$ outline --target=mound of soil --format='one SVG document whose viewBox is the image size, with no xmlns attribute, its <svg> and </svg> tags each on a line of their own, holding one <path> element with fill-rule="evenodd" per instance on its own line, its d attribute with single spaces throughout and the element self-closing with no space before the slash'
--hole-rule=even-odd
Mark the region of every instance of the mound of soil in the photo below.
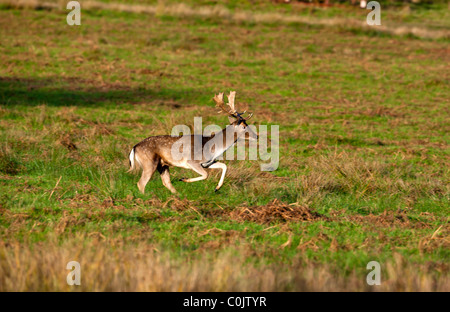
<svg viewBox="0 0 450 312">
<path fill-rule="evenodd" d="M 279 222 L 281 222 L 315 221 L 321 219 L 325 219 L 325 217 L 313 211 L 306 207 L 296 204 L 286 204 L 276 199 L 265 205 L 260 206 L 244 207 L 234 210 L 230 214 L 230 219 L 237 221 L 249 221 L 264 224 Z"/>
</svg>

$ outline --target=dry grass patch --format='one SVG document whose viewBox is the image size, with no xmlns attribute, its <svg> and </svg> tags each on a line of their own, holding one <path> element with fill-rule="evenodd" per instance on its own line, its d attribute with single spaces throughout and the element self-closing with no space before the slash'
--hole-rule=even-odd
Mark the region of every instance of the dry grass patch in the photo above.
<svg viewBox="0 0 450 312">
<path fill-rule="evenodd" d="M 358 155 L 345 152 L 306 159 L 306 165 L 310 172 L 306 175 L 301 175 L 294 180 L 298 188 L 304 196 L 311 198 L 320 194 L 333 193 L 342 193 L 353 194 L 359 198 L 375 194 L 382 191 L 391 194 L 403 194 L 413 198 L 431 194 L 438 196 L 444 196 L 450 192 L 449 185 L 444 182 L 440 176 L 436 176 L 433 172 L 426 172 L 427 166 L 420 172 L 413 166 L 405 160 L 397 164 L 387 162 L 387 160 L 368 160 L 364 159 Z"/>
<path fill-rule="evenodd" d="M 436 267 L 426 265 L 414 266 L 399 255 L 393 260 L 383 265 L 383 275 L 381 287 L 369 287 L 366 283 L 366 272 L 359 273 L 355 271 L 346 277 L 339 275 L 331 265 L 321 265 L 299 259 L 288 265 L 266 265 L 246 262 L 245 258 L 228 251 L 221 251 L 209 259 L 203 252 L 190 259 L 178 259 L 170 256 L 159 247 L 151 244 L 141 245 L 134 247 L 122 247 L 111 248 L 109 243 L 95 237 L 81 237 L 60 245 L 55 242 L 30 246 L 26 244 L 10 243 L 0 243 L 0 291 L 356 291 L 450 291 L 450 281 L 446 272 L 437 273 Z M 65 267 L 69 261 L 78 261 L 81 266 L 81 286 L 67 286 L 66 277 L 70 271 Z"/>
<path fill-rule="evenodd" d="M 241 222 L 246 221 L 254 222 L 262 224 L 269 224 L 275 222 L 292 222 L 311 221 L 324 220 L 327 218 L 303 206 L 296 204 L 298 203 L 286 204 L 281 202 L 276 199 L 267 204 L 262 206 L 242 207 L 235 210 L 231 211 L 229 217 L 233 220 Z"/>
<path fill-rule="evenodd" d="M 450 37 L 450 31 L 445 29 L 439 30 L 424 27 L 396 25 L 391 22 L 387 24 L 380 25 L 375 28 L 368 26 L 365 20 L 360 20 L 353 18 L 334 17 L 325 19 L 309 16 L 296 15 L 273 12 L 255 12 L 239 10 L 233 12 L 224 7 L 219 5 L 213 6 L 200 6 L 192 7 L 183 3 L 175 4 L 164 4 L 164 2 L 160 2 L 156 5 L 126 4 L 118 3 L 107 3 L 96 1 L 84 1 L 83 8 L 89 10 L 106 10 L 141 14 L 160 15 L 164 15 L 188 18 L 217 18 L 231 22 L 238 23 L 254 23 L 258 24 L 271 23 L 278 23 L 282 24 L 299 23 L 309 25 L 318 25 L 328 27 L 344 27 L 358 30 L 379 32 L 402 36 L 407 35 L 413 35 L 422 38 L 426 38 L 437 39 Z M 61 3 L 50 3 L 43 0 L 1 0 L 0 3 L 15 8 L 57 10 L 65 9 L 65 4 Z"/>
<path fill-rule="evenodd" d="M 410 228 L 419 229 L 430 228 L 430 225 L 424 222 L 420 221 L 412 221 L 408 216 L 406 212 L 401 210 L 391 211 L 385 210 L 384 212 L 378 215 L 375 215 L 371 213 L 367 215 L 350 215 L 346 212 L 340 211 L 330 211 L 330 219 L 338 221 L 348 221 L 357 224 L 370 225 L 378 228 L 383 227 L 395 228 L 393 227 Z"/>
</svg>

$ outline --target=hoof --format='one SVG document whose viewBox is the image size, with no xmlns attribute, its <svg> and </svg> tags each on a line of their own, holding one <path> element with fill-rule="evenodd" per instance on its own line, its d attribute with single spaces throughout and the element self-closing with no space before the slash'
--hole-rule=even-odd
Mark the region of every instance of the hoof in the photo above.
<svg viewBox="0 0 450 312">
<path fill-rule="evenodd" d="M 186 178 L 180 178 L 179 181 L 186 182 Z"/>
<path fill-rule="evenodd" d="M 218 192 L 219 189 L 217 188 L 215 188 L 215 192 Z"/>
</svg>

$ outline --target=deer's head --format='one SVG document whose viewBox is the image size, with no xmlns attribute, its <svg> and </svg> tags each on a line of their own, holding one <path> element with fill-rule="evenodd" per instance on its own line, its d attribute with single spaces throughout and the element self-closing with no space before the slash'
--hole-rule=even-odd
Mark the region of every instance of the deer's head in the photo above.
<svg viewBox="0 0 450 312">
<path fill-rule="evenodd" d="M 213 100 L 215 101 L 216 105 L 220 110 L 219 113 L 223 113 L 227 114 L 230 122 L 230 126 L 234 128 L 235 133 L 237 134 L 238 138 L 242 137 L 246 138 L 245 134 L 247 133 L 249 134 L 248 139 L 251 140 L 258 140 L 258 135 L 248 126 L 247 122 L 253 115 L 254 113 L 248 114 L 246 118 L 243 115 L 247 113 L 246 111 L 239 113 L 235 108 L 235 98 L 236 92 L 232 90 L 227 97 L 229 102 L 225 105 L 223 98 L 224 93 L 220 93 L 214 96 Z"/>
</svg>

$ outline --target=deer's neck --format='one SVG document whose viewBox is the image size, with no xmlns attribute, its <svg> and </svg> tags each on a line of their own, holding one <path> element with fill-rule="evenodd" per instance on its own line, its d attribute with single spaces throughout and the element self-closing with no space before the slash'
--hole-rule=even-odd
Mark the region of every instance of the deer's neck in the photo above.
<svg viewBox="0 0 450 312">
<path fill-rule="evenodd" d="M 227 149 L 231 147 L 237 142 L 238 138 L 237 134 L 232 130 L 230 124 L 223 129 L 222 130 L 220 134 L 222 138 L 222 142 L 221 146 L 218 146 L 218 149 L 223 149 L 222 153 L 226 151 Z M 211 136 L 211 140 L 212 139 L 217 136 L 216 135 Z"/>
<path fill-rule="evenodd" d="M 213 156 L 207 162 L 209 165 L 213 163 L 215 159 L 222 155 L 224 152 L 235 144 L 239 138 L 235 132 L 231 129 L 227 129 L 231 126 L 230 125 L 226 127 L 219 133 L 207 138 L 204 142 L 204 145 L 208 142 L 214 139 L 218 140 L 215 143 L 215 148 Z M 221 135 L 221 139 L 220 141 L 220 137 Z"/>
</svg>

